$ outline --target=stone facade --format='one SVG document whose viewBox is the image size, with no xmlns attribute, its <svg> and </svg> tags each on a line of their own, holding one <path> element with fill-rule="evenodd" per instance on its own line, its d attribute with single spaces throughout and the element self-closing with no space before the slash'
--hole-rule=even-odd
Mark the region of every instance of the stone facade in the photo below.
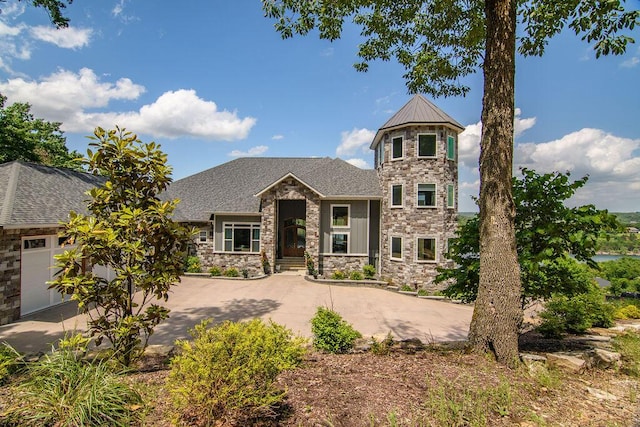
<svg viewBox="0 0 640 427">
<path fill-rule="evenodd" d="M 384 144 L 382 161 L 375 159 L 383 196 L 381 214 L 381 276 L 392 279 L 394 283 L 401 285 L 405 284 L 418 288 L 422 288 L 432 291 L 437 289 L 433 281 L 436 274 L 436 267 L 450 264 L 444 257 L 449 239 L 454 237 L 457 226 L 457 196 L 458 192 L 457 159 L 457 148 L 453 159 L 447 159 L 446 152 L 447 136 L 454 136 L 456 148 L 458 138 L 457 131 L 447 126 L 414 126 L 389 131 L 383 135 L 380 144 Z M 425 158 L 417 156 L 417 142 L 419 133 L 436 134 L 436 158 Z M 435 207 L 418 207 L 418 184 L 436 184 L 436 200 Z M 417 261 L 418 238 L 435 239 L 436 261 Z M 403 157 L 391 160 L 392 139 L 399 136 L 403 136 Z M 402 254 L 400 259 L 391 259 L 391 238 L 401 238 Z M 402 206 L 392 206 L 391 201 L 393 185 L 402 185 Z M 453 207 L 447 207 L 447 185 L 453 185 L 454 201 Z"/>
<path fill-rule="evenodd" d="M 21 310 L 21 237 L 57 234 L 60 228 L 29 228 L 27 229 L 0 229 L 0 325 L 8 324 L 19 319 Z"/>
<path fill-rule="evenodd" d="M 324 254 L 320 256 L 319 268 L 318 269 L 321 274 L 326 277 L 330 277 L 332 273 L 338 270 L 345 272 L 362 271 L 363 266 L 368 264 L 369 260 L 368 256 L 331 255 Z"/>
</svg>

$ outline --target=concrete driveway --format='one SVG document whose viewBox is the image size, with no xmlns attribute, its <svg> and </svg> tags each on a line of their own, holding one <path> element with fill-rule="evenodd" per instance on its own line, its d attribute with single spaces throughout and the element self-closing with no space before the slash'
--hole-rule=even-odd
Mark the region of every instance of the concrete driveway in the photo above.
<svg viewBox="0 0 640 427">
<path fill-rule="evenodd" d="M 156 328 L 149 344 L 172 344 L 176 339 L 189 338 L 187 331 L 203 319 L 212 318 L 216 323 L 225 320 L 239 321 L 258 317 L 282 324 L 305 337 L 311 337 L 310 321 L 318 306 L 333 308 L 366 337 L 374 335 L 382 337 L 389 332 L 397 339 L 417 338 L 425 342 L 433 342 L 466 339 L 472 313 L 472 307 L 438 301 L 421 299 L 384 290 L 360 287 L 334 286 L 306 281 L 302 276 L 277 274 L 264 279 L 244 281 L 193 277 L 183 277 L 181 283 L 175 287 L 166 305 L 171 309 L 170 318 Z M 86 329 L 86 318 L 77 314 L 75 304 L 68 303 L 24 318 L 12 324 L 0 326 L 0 342 L 7 342 L 20 351 L 33 352 L 47 350 L 67 331 Z"/>
</svg>

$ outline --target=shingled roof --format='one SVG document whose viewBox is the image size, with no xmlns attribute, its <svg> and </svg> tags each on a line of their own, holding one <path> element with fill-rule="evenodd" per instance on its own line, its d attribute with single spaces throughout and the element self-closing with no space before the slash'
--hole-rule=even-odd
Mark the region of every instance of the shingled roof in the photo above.
<svg viewBox="0 0 640 427">
<path fill-rule="evenodd" d="M 70 210 L 86 214 L 86 206 L 88 197 L 85 192 L 104 183 L 104 178 L 81 172 L 19 161 L 14 161 L 0 165 L 0 226 L 14 228 L 57 225 L 59 222 L 68 220 Z"/>
<path fill-rule="evenodd" d="M 448 125 L 463 131 L 464 127 L 434 104 L 418 93 L 387 121 L 378 131 L 370 147 L 374 149 L 382 135 L 386 131 L 396 128 L 412 124 L 423 124 Z"/>
<path fill-rule="evenodd" d="M 340 159 L 322 158 L 239 158 L 177 181 L 171 184 L 166 196 L 181 199 L 175 213 L 175 219 L 186 221 L 207 221 L 212 213 L 227 213 L 242 214 L 259 213 L 260 201 L 259 193 L 288 175 L 293 175 L 326 198 L 381 198 L 381 192 L 375 170 L 360 169 Z"/>
</svg>

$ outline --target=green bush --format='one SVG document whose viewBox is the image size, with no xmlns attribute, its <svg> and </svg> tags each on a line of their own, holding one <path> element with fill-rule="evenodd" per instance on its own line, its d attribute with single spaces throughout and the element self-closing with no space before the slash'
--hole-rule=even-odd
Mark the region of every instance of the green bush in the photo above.
<svg viewBox="0 0 640 427">
<path fill-rule="evenodd" d="M 394 343 L 392 335 L 390 331 L 383 340 L 379 341 L 374 337 L 372 337 L 370 350 L 373 354 L 380 355 L 388 355 L 391 351 Z"/>
<path fill-rule="evenodd" d="M 239 277 L 240 275 L 240 274 L 237 268 L 233 267 L 231 267 L 224 270 L 223 274 L 226 277 Z"/>
<path fill-rule="evenodd" d="M 405 284 L 401 286 L 400 290 L 406 292 L 415 292 L 415 289 L 412 287 L 408 285 Z"/>
<path fill-rule="evenodd" d="M 275 379 L 280 372 L 297 367 L 301 362 L 305 352 L 303 338 L 293 336 L 291 331 L 273 322 L 265 323 L 258 318 L 248 322 L 235 323 L 229 321 L 208 329 L 209 320 L 202 322 L 190 331 L 193 341 L 180 340 L 176 343 L 181 353 L 173 359 L 167 386 L 178 421 L 191 425 L 218 425 L 217 421 L 233 421 L 240 425 L 248 425 L 259 418 L 276 416 L 276 409 L 282 403 L 285 393 L 275 385 Z"/>
<path fill-rule="evenodd" d="M 247 278 L 249 277 L 249 270 L 247 268 L 243 268 L 241 271 L 242 275 L 242 277 L 246 279 Z"/>
<path fill-rule="evenodd" d="M 217 266 L 214 266 L 209 269 L 209 271 L 210 275 L 215 277 L 216 276 L 221 276 L 222 274 L 222 272 L 221 268 Z"/>
<path fill-rule="evenodd" d="M 375 277 L 376 273 L 376 269 L 373 265 L 367 264 L 368 265 L 364 265 L 362 270 L 366 279 L 372 279 Z"/>
<path fill-rule="evenodd" d="M 594 287 L 589 292 L 569 297 L 563 295 L 553 296 L 545 305 L 545 309 L 539 314 L 543 321 L 538 328 L 539 332 L 548 337 L 559 337 L 563 333 L 582 334 L 590 327 L 609 327 L 613 325 L 613 306 L 605 301 L 604 296 L 600 290 Z"/>
<path fill-rule="evenodd" d="M 313 344 L 316 349 L 337 354 L 345 353 L 352 349 L 356 339 L 363 336 L 357 331 L 336 312 L 326 308 L 318 307 L 316 314 L 311 320 L 313 337 Z"/>
<path fill-rule="evenodd" d="M 185 265 L 185 271 L 189 273 L 200 273 L 201 271 L 201 265 L 199 257 L 195 256 L 189 256 L 186 258 Z"/>
<path fill-rule="evenodd" d="M 363 274 L 359 271 L 354 271 L 350 273 L 349 278 L 351 280 L 363 280 Z"/>
<path fill-rule="evenodd" d="M 331 279 L 336 280 L 343 280 L 347 278 L 347 274 L 341 270 L 335 270 L 333 274 L 331 275 Z"/>
<path fill-rule="evenodd" d="M 22 360 L 20 354 L 13 348 L 9 344 L 3 343 L 0 347 L 0 385 L 4 384 L 9 378 L 13 374 L 17 371 L 22 364 Z"/>
<path fill-rule="evenodd" d="M 640 319 L 640 309 L 636 305 L 630 304 L 623 307 L 616 309 L 614 313 L 614 318 L 623 320 L 626 319 Z"/>
<path fill-rule="evenodd" d="M 108 362 L 88 363 L 76 358 L 74 350 L 54 350 L 51 354 L 46 356 L 28 368 L 25 379 L 14 389 L 16 406 L 10 408 L 6 415 L 7 422 L 17 421 L 19 426 L 47 426 L 51 425 L 62 426 L 126 426 L 135 425 L 140 421 L 143 402 L 139 393 L 126 384 L 122 376 L 111 369 Z"/>
</svg>

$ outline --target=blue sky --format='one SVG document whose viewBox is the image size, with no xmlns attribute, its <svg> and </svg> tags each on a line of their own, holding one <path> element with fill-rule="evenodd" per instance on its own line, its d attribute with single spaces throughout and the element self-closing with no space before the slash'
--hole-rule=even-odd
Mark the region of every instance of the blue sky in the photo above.
<svg viewBox="0 0 640 427">
<path fill-rule="evenodd" d="M 11 102 L 30 102 L 35 116 L 63 123 L 68 147 L 84 152 L 94 126 L 112 128 L 117 124 L 137 133 L 144 140 L 160 142 L 178 179 L 241 156 L 338 156 L 360 167 L 371 167 L 374 158 L 368 147 L 376 130 L 410 99 L 402 77 L 403 69 L 393 62 L 373 62 L 368 73 L 357 73 L 353 68 L 360 39 L 357 28 L 347 28 L 341 40 L 329 44 L 313 35 L 284 40 L 274 31 L 273 22 L 263 16 L 260 0 L 198 0 L 176 3 L 122 0 L 76 1 L 67 9 L 72 24 L 68 30 L 54 30 L 45 12 L 11 0 L 0 4 L 0 91 Z M 625 56 L 596 58 L 590 46 L 567 31 L 551 41 L 544 58 L 518 58 L 516 81 L 516 126 L 515 167 L 525 166 L 541 172 L 570 170 L 575 179 L 589 173 L 590 181 L 575 198 L 574 204 L 592 203 L 613 211 L 640 211 L 640 44 L 630 45 Z M 440 98 L 432 101 L 467 128 L 460 138 L 459 210 L 475 210 L 470 196 L 477 195 L 482 78 L 477 74 L 467 79 L 472 91 L 464 98 Z M 633 34 L 640 43 L 640 30 Z"/>
</svg>

